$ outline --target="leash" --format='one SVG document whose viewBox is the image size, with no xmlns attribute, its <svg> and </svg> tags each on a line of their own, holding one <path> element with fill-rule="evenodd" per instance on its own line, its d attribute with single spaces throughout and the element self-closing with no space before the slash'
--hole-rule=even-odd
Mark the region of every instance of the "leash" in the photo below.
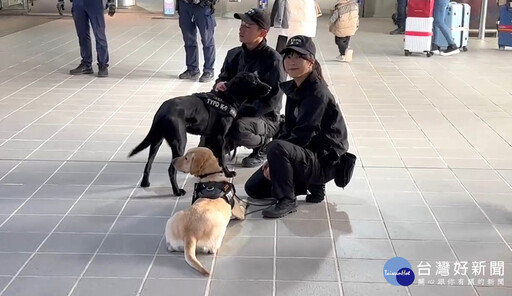
<svg viewBox="0 0 512 296">
<path fill-rule="evenodd" d="M 250 206 L 264 207 L 262 208 L 248 212 L 245 213 L 246 216 L 250 214 L 265 210 L 269 208 L 277 203 L 277 199 L 275 199 L 272 201 L 268 203 L 261 203 L 249 202 L 248 200 L 242 199 L 236 195 L 234 196 L 241 202 L 245 203 L 247 205 L 246 209 L 247 208 Z"/>
</svg>

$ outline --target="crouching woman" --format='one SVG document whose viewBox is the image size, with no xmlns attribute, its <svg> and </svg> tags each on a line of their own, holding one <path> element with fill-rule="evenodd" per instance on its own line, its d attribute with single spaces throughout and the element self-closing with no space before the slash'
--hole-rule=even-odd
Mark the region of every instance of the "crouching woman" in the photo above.
<svg viewBox="0 0 512 296">
<path fill-rule="evenodd" d="M 284 130 L 279 137 L 268 144 L 267 149 L 267 162 L 251 176 L 245 185 L 246 194 L 255 199 L 272 198 L 277 200 L 276 204 L 262 212 L 263 216 L 270 218 L 277 218 L 282 217 L 297 210 L 297 204 L 296 195 L 304 194 L 306 188 L 312 193 L 306 197 L 306 202 L 320 202 L 324 199 L 325 184 L 335 177 L 337 163 L 342 155 L 348 150 L 347 131 L 343 116 L 333 96 L 330 92 L 323 77 L 320 65 L 315 58 L 316 48 L 311 38 L 299 35 L 290 39 L 282 51 L 284 68 L 287 74 L 294 79 L 283 83 L 279 86 L 287 96 Z"/>
</svg>

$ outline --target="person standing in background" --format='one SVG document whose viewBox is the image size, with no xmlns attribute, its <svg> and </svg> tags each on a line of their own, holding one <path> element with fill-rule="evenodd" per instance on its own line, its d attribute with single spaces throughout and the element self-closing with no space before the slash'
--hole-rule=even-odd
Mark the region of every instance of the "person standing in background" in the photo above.
<svg viewBox="0 0 512 296">
<path fill-rule="evenodd" d="M 397 0 L 397 15 L 396 22 L 397 28 L 389 33 L 392 35 L 396 35 L 405 34 L 406 13 L 407 5 L 407 0 Z"/>
<path fill-rule="evenodd" d="M 276 47 L 276 51 L 279 52 L 284 49 L 287 43 L 288 37 L 299 35 L 310 37 L 316 37 L 317 15 L 315 5 L 315 0 L 276 0 L 272 8 L 271 17 L 271 25 L 276 29 L 278 36 Z"/>
</svg>

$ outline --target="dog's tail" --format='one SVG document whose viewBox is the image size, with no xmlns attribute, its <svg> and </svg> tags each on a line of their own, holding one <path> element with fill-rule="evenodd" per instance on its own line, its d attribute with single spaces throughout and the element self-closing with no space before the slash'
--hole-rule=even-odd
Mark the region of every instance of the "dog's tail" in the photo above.
<svg viewBox="0 0 512 296">
<path fill-rule="evenodd" d="M 193 268 L 200 272 L 201 274 L 205 276 L 209 276 L 209 272 L 205 269 L 197 259 L 196 256 L 196 239 L 192 237 L 187 237 L 184 241 L 184 253 L 186 262 Z"/>
<path fill-rule="evenodd" d="M 155 123 L 153 123 L 148 133 L 141 143 L 134 148 L 131 152 L 128 157 L 131 157 L 136 154 L 147 148 L 152 144 L 158 142 L 158 139 L 154 139 L 157 137 L 157 128 L 155 127 Z"/>
</svg>

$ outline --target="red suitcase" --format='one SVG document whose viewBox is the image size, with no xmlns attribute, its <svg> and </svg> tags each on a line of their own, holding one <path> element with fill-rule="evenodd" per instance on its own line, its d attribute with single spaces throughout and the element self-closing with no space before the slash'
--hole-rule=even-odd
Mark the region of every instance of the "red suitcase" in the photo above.
<svg viewBox="0 0 512 296">
<path fill-rule="evenodd" d="M 423 18 L 432 17 L 433 15 L 434 4 L 434 0 L 409 0 L 407 5 L 407 17 L 419 17 Z"/>
</svg>

